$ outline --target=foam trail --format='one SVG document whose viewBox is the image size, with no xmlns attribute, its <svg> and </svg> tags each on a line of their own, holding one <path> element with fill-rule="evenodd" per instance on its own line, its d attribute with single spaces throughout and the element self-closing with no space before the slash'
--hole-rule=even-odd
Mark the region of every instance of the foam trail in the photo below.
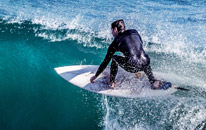
<svg viewBox="0 0 206 130">
<path fill-rule="evenodd" d="M 110 129 L 109 120 L 109 113 L 110 109 L 108 105 L 107 96 L 102 96 L 103 98 L 106 110 L 106 114 L 104 118 L 104 122 L 105 130 L 109 130 Z"/>
</svg>

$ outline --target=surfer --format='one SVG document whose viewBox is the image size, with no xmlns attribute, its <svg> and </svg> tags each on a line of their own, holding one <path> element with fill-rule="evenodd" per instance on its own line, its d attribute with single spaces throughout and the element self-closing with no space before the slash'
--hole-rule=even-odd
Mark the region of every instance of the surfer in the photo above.
<svg viewBox="0 0 206 130">
<path fill-rule="evenodd" d="M 109 63 L 112 58 L 112 61 L 110 71 L 110 83 L 109 81 L 110 88 L 114 88 L 115 86 L 115 78 L 117 74 L 118 69 L 118 65 L 124 69 L 125 70 L 132 73 L 136 73 L 143 70 L 148 77 L 149 81 L 151 84 L 153 89 L 157 89 L 160 87 L 161 81 L 154 78 L 151 67 L 150 66 L 150 59 L 148 55 L 144 51 L 142 46 L 143 42 L 138 32 L 134 29 L 127 30 L 126 31 L 124 22 L 122 19 L 116 21 L 111 24 L 111 28 L 112 34 L 114 38 L 113 42 L 111 43 L 109 47 L 106 55 L 105 58 L 99 67 L 96 73 L 90 80 L 91 83 L 94 83 L 94 80 L 102 73 Z M 116 52 L 118 51 L 122 52 L 124 56 L 113 55 Z"/>
</svg>

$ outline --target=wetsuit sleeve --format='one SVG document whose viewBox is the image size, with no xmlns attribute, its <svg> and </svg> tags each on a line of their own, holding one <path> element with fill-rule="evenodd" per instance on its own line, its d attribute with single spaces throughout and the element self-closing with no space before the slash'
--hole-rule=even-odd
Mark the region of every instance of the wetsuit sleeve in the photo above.
<svg viewBox="0 0 206 130">
<path fill-rule="evenodd" d="M 114 45 L 114 41 L 109 47 L 106 55 L 103 61 L 99 67 L 95 75 L 97 77 L 102 73 L 109 63 L 112 57 L 116 50 L 116 47 Z"/>
</svg>

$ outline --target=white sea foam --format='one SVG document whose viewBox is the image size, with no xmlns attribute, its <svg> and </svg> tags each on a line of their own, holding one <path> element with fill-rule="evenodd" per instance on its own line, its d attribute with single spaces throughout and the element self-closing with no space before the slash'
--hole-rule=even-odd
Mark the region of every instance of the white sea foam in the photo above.
<svg viewBox="0 0 206 130">
<path fill-rule="evenodd" d="M 157 130 L 160 129 L 168 129 L 172 127 L 174 129 L 188 129 L 203 128 L 204 123 L 206 119 L 205 115 L 206 109 L 206 102 L 201 98 L 196 99 L 195 101 L 193 97 L 186 97 L 188 98 L 182 97 L 169 96 L 167 97 L 163 97 L 152 99 L 117 99 L 109 97 L 103 97 L 105 109 L 106 109 L 106 113 L 104 121 L 105 130 L 114 129 L 133 130 L 146 129 L 144 130 L 151 129 Z M 155 126 L 145 123 L 149 121 L 151 124 L 155 124 Z"/>
<path fill-rule="evenodd" d="M 104 101 L 102 105 L 104 105 L 103 110 L 104 108 L 106 112 L 103 123 L 104 127 L 104 130 L 118 129 L 125 130 L 143 130 L 154 129 L 158 129 L 158 127 L 149 125 L 149 124 L 140 123 L 136 123 L 134 120 L 134 122 L 132 121 L 128 124 L 127 125 L 123 125 L 119 122 L 127 122 L 128 120 L 127 118 L 131 118 L 130 117 L 126 117 L 126 119 L 127 120 L 122 120 L 121 116 L 125 116 L 125 110 L 121 103 L 116 103 L 119 105 L 116 105 L 117 109 L 113 108 L 111 105 L 112 102 L 110 102 L 108 101 L 108 97 L 104 96 L 102 96 L 102 100 Z M 132 124 L 131 127 L 129 124 Z M 128 111 L 130 111 L 129 108 Z M 116 115 L 114 114 L 115 112 L 116 114 Z M 136 118 L 138 118 L 137 116 Z"/>
<path fill-rule="evenodd" d="M 180 100 L 176 103 L 174 107 L 171 108 L 169 117 L 167 118 L 174 120 L 175 120 L 174 126 L 173 124 L 174 129 L 196 129 L 196 128 L 199 124 L 201 129 L 201 124 L 204 125 L 202 124 L 206 119 L 205 115 L 206 109 L 205 110 L 206 105 L 204 101 L 204 99 L 193 100 L 193 98 L 191 98 L 185 99 L 185 97 L 182 101 Z"/>
</svg>

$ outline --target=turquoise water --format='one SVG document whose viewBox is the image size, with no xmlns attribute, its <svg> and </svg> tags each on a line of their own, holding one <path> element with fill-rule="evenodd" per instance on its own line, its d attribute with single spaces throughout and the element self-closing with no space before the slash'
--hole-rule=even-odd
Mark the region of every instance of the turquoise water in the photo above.
<svg viewBox="0 0 206 130">
<path fill-rule="evenodd" d="M 133 129 L 131 130 L 142 129 L 206 129 L 206 119 L 205 115 L 206 111 L 206 66 L 205 68 L 206 60 L 206 14 L 206 2 L 203 0 L 195 2 L 189 0 L 185 1 L 140 1 L 136 2 L 132 1 L 120 1 L 116 2 L 106 1 L 73 1 L 63 0 L 59 1 L 51 0 L 20 0 L 16 1 L 6 0 L 0 2 L 0 113 L 0 129 L 6 130 L 17 129 L 82 129 Z M 145 50 L 151 58 L 152 69 L 165 77 L 165 79 L 182 87 L 190 89 L 190 92 L 179 91 L 173 95 L 164 97 L 154 98 L 126 99 L 122 98 L 108 97 L 88 92 L 80 89 L 68 83 L 53 71 L 55 67 L 71 65 L 99 65 L 104 58 L 107 48 L 113 39 L 110 30 L 110 23 L 119 18 L 124 18 L 127 28 L 134 28 L 138 30 L 142 36 Z"/>
</svg>

